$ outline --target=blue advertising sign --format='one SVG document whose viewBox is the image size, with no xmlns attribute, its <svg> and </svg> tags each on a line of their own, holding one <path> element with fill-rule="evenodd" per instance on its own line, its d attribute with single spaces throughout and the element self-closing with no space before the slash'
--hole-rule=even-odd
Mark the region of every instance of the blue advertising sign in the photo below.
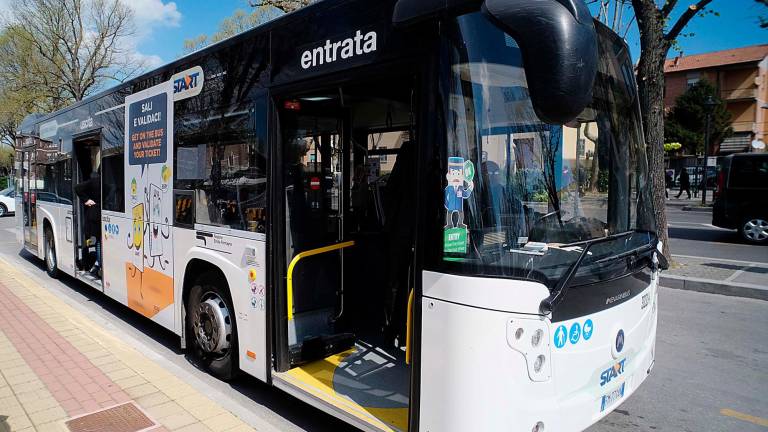
<svg viewBox="0 0 768 432">
<path fill-rule="evenodd" d="M 129 165 L 142 165 L 166 162 L 168 129 L 167 106 L 168 97 L 167 93 L 162 93 L 131 103 L 128 108 L 128 137 Z"/>
</svg>

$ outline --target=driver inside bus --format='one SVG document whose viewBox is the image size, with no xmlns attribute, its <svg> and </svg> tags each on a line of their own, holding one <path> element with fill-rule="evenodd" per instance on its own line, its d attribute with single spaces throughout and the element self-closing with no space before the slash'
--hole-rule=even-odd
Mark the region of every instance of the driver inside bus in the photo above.
<svg viewBox="0 0 768 432">
<path fill-rule="evenodd" d="M 89 178 L 75 186 L 75 192 L 84 204 L 84 232 L 86 240 L 86 246 L 96 245 L 96 258 L 94 263 L 89 272 L 98 278 L 100 274 L 101 249 L 100 234 L 100 195 L 101 190 L 100 169 L 100 149 L 97 147 L 91 147 L 91 162 L 92 172 Z"/>
</svg>

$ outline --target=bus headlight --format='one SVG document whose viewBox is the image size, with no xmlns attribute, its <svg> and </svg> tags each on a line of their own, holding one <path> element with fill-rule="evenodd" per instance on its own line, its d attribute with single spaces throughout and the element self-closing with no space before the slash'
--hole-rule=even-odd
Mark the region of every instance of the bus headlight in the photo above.
<svg viewBox="0 0 768 432">
<path fill-rule="evenodd" d="M 540 382 L 549 380 L 551 376 L 551 368 L 548 361 L 550 355 L 549 328 L 547 321 L 543 318 L 529 318 L 515 317 L 509 319 L 507 323 L 507 343 L 514 350 L 522 354 L 525 360 L 529 377 L 533 381 Z M 530 334 L 530 338 L 526 336 Z"/>
</svg>

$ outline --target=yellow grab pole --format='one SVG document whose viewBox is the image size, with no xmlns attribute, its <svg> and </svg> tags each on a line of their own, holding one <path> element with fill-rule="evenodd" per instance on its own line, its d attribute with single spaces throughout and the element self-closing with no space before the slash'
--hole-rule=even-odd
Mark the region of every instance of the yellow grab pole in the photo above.
<svg viewBox="0 0 768 432">
<path fill-rule="evenodd" d="M 300 260 L 307 257 L 324 253 L 349 247 L 354 246 L 355 242 L 353 241 L 348 241 L 346 242 L 340 243 L 302 252 L 296 255 L 289 264 L 287 272 L 287 305 L 288 319 L 289 321 L 293 320 L 293 272 L 295 267 Z"/>
<path fill-rule="evenodd" d="M 410 364 L 412 355 L 412 332 L 413 310 L 414 294 L 414 290 L 412 289 L 409 294 L 408 298 L 407 311 L 406 344 L 406 355 L 405 360 L 406 364 Z"/>
</svg>

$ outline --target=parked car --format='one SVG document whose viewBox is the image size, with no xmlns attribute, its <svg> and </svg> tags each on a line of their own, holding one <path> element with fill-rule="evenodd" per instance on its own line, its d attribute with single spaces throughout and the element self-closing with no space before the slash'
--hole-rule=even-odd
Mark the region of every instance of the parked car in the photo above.
<svg viewBox="0 0 768 432">
<path fill-rule="evenodd" d="M 765 201 L 768 196 L 768 154 L 762 153 L 743 153 L 730 155 L 722 159 L 718 167 L 717 189 L 715 193 L 715 198 L 713 212 L 713 225 L 724 228 L 737 229 L 746 242 L 757 244 L 768 244 L 768 206 Z"/>
<path fill-rule="evenodd" d="M 0 192 L 0 218 L 8 214 L 13 214 L 15 211 L 15 190 L 12 186 L 1 191 Z"/>
</svg>

